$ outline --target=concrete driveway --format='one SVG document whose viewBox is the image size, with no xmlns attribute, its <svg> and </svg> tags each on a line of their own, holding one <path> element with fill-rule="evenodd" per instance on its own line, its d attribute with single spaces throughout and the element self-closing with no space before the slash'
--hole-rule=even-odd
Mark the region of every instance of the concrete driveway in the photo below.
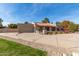
<svg viewBox="0 0 79 59">
<path fill-rule="evenodd" d="M 43 44 L 46 45 L 50 46 L 54 46 L 60 49 L 61 48 L 63 48 L 69 51 L 75 51 L 79 52 L 79 48 L 78 50 L 79 46 L 79 34 L 78 33 L 68 34 L 64 34 L 50 35 L 42 35 L 35 33 L 20 33 L 22 34 L 15 33 L 0 33 L 1 36 L 5 36 L 13 38 L 20 39 L 28 41 L 35 43 Z M 64 51 L 65 51 L 65 50 L 64 49 Z"/>
</svg>

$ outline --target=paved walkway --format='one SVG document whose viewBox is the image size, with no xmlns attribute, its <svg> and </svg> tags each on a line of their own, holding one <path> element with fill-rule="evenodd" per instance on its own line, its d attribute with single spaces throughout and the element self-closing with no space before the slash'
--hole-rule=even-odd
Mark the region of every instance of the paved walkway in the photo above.
<svg viewBox="0 0 79 59">
<path fill-rule="evenodd" d="M 53 51 L 53 54 L 52 54 L 53 55 L 54 53 L 57 54 L 55 53 L 56 51 L 60 53 L 68 53 L 72 51 L 76 51 L 79 52 L 79 34 L 78 33 L 74 33 L 74 34 L 40 35 L 40 34 L 36 34 L 36 33 L 21 33 L 21 34 L 17 34 L 17 33 L 0 33 L 0 36 L 4 36 L 4 37 L 10 37 L 10 38 L 14 38 L 19 40 L 22 39 L 24 41 L 32 42 L 32 44 L 30 44 L 34 46 L 33 44 L 35 43 L 35 47 L 38 46 L 37 44 L 41 44 L 42 47 L 39 48 L 42 48 L 45 47 L 45 49 L 47 49 L 48 51 L 49 49 L 51 49 L 50 47 L 53 47 L 54 49 L 51 50 L 55 50 L 55 52 Z M 48 46 L 49 49 L 48 50 L 46 46 Z M 51 55 L 50 53 L 52 52 L 50 51 L 49 55 Z M 43 46 L 43 45 L 45 45 Z M 49 46 L 51 46 L 49 47 Z"/>
</svg>

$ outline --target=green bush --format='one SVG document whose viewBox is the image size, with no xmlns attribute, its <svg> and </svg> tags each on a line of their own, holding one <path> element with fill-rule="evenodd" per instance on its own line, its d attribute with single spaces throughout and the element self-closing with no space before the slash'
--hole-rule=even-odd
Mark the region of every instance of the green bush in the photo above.
<svg viewBox="0 0 79 59">
<path fill-rule="evenodd" d="M 58 32 L 57 31 L 53 31 L 53 34 L 58 34 Z"/>
<path fill-rule="evenodd" d="M 61 31 L 58 31 L 58 34 L 63 34 L 65 32 Z"/>
<path fill-rule="evenodd" d="M 17 28 L 17 24 L 9 24 L 8 27 L 11 28 Z"/>
<path fill-rule="evenodd" d="M 65 32 L 61 31 L 50 31 L 52 32 L 47 32 L 48 35 L 59 34 L 67 34 Z"/>
<path fill-rule="evenodd" d="M 46 33 L 52 35 L 54 33 L 52 32 L 48 32 Z"/>
<path fill-rule="evenodd" d="M 64 32 L 62 31 L 53 31 L 53 34 L 64 34 Z"/>
</svg>

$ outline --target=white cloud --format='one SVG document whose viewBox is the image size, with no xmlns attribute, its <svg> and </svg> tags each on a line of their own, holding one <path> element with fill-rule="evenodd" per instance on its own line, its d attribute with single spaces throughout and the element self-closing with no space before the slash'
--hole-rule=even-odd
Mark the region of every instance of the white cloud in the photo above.
<svg viewBox="0 0 79 59">
<path fill-rule="evenodd" d="M 14 19 L 12 14 L 15 10 L 14 9 L 10 9 L 9 6 L 8 6 L 5 4 L 0 4 L 0 18 L 4 19 L 3 20 L 3 25 L 7 25 L 9 23 L 14 21 L 11 19 Z"/>
<path fill-rule="evenodd" d="M 11 23 L 7 22 L 3 22 L 3 24 L 2 22 L 3 26 L 9 26 L 7 25 Z"/>
</svg>

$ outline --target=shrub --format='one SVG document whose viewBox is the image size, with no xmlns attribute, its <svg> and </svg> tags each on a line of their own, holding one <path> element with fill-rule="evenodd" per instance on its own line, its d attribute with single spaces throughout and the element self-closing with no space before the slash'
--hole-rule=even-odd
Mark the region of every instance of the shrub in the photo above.
<svg viewBox="0 0 79 59">
<path fill-rule="evenodd" d="M 46 33 L 52 35 L 54 33 L 52 32 L 48 32 Z"/>
<path fill-rule="evenodd" d="M 17 28 L 17 24 L 9 24 L 8 27 L 11 28 Z"/>
</svg>

